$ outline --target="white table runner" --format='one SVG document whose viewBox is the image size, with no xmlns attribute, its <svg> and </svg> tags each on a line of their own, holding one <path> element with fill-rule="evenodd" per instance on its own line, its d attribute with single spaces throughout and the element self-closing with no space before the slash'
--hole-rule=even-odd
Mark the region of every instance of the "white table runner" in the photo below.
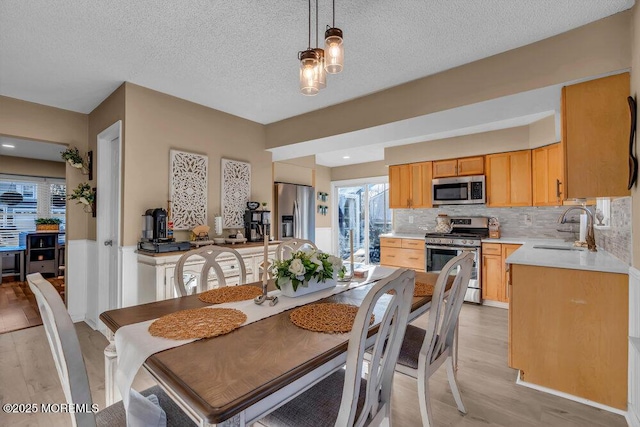
<svg viewBox="0 0 640 427">
<path fill-rule="evenodd" d="M 157 319 L 146 321 L 121 327 L 116 331 L 115 338 L 116 350 L 118 357 L 118 365 L 116 373 L 116 382 L 123 399 L 124 406 L 127 413 L 127 426 L 132 427 L 155 425 L 163 426 L 162 420 L 164 413 L 158 406 L 150 405 L 148 401 L 137 392 L 131 388 L 135 376 L 146 359 L 155 353 L 184 345 L 197 339 L 175 340 L 152 336 L 148 331 L 149 326 Z M 388 276 L 397 269 L 376 266 L 368 271 L 367 278 L 360 282 L 340 283 L 335 287 L 294 298 L 282 297 L 279 290 L 268 292 L 272 296 L 278 296 L 278 303 L 274 306 L 270 306 L 267 301 L 260 306 L 250 300 L 212 305 L 204 308 L 232 308 L 242 311 L 248 318 L 240 327 L 250 324 L 293 308 L 307 304 L 372 282 Z"/>
</svg>

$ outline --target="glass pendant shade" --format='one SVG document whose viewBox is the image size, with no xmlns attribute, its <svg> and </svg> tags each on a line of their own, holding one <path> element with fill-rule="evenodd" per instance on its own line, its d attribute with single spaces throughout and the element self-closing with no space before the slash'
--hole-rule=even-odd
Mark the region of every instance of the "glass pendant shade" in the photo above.
<svg viewBox="0 0 640 427">
<path fill-rule="evenodd" d="M 313 49 L 309 49 L 299 54 L 300 64 L 300 90 L 302 94 L 309 96 L 316 95 L 319 91 L 319 85 L 316 76 L 316 67 L 318 62 L 315 51 Z"/>
<path fill-rule="evenodd" d="M 325 33 L 325 69 L 328 74 L 336 74 L 342 71 L 343 68 L 344 54 L 343 35 L 341 30 L 337 28 L 328 28 Z"/>
<path fill-rule="evenodd" d="M 317 63 L 314 71 L 315 75 L 315 79 L 317 82 L 319 89 L 324 89 L 326 86 L 326 80 L 325 61 L 324 50 L 320 48 L 316 48 L 312 50 L 314 50 L 317 56 Z"/>
</svg>

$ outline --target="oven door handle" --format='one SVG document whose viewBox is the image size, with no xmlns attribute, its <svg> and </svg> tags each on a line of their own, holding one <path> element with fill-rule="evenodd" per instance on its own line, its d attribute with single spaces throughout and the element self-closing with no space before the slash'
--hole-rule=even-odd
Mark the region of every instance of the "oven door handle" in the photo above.
<svg viewBox="0 0 640 427">
<path fill-rule="evenodd" d="M 480 249 L 479 247 L 466 247 L 450 246 L 436 245 L 432 245 L 426 244 L 425 247 L 427 249 L 447 250 L 456 251 L 469 251 L 474 252 Z"/>
</svg>

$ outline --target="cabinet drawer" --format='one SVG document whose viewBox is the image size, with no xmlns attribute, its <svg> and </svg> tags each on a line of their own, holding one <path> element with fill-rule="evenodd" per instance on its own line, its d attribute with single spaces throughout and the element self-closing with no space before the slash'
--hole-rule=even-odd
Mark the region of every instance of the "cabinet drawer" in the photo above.
<svg viewBox="0 0 640 427">
<path fill-rule="evenodd" d="M 44 273 L 56 273 L 55 263 L 54 259 L 49 261 L 43 261 L 31 262 L 29 266 L 29 273 L 33 273 L 37 272 Z"/>
<path fill-rule="evenodd" d="M 385 247 L 395 247 L 400 248 L 402 245 L 402 239 L 397 238 L 393 238 L 384 237 L 380 238 L 380 246 Z"/>
<path fill-rule="evenodd" d="M 501 255 L 501 244 L 489 243 L 483 243 L 482 246 L 482 254 L 485 255 Z"/>
<path fill-rule="evenodd" d="M 423 271 L 425 267 L 425 258 L 424 250 L 422 249 L 385 248 L 385 249 L 381 251 L 381 264 L 390 266 L 410 268 Z"/>
<path fill-rule="evenodd" d="M 412 249 L 417 249 L 424 250 L 424 246 L 425 244 L 424 240 L 408 239 L 402 239 L 401 247 L 403 248 Z"/>
</svg>

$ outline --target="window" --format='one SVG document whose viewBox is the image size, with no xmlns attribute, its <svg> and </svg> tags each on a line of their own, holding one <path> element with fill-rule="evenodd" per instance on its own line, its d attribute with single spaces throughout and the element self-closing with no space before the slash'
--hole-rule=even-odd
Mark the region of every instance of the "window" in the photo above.
<svg viewBox="0 0 640 427">
<path fill-rule="evenodd" d="M 35 231 L 35 218 L 59 218 L 62 222 L 60 229 L 64 231 L 66 208 L 66 187 L 64 179 L 5 175 L 0 175 L 0 246 L 18 246 L 20 232 Z"/>
</svg>

